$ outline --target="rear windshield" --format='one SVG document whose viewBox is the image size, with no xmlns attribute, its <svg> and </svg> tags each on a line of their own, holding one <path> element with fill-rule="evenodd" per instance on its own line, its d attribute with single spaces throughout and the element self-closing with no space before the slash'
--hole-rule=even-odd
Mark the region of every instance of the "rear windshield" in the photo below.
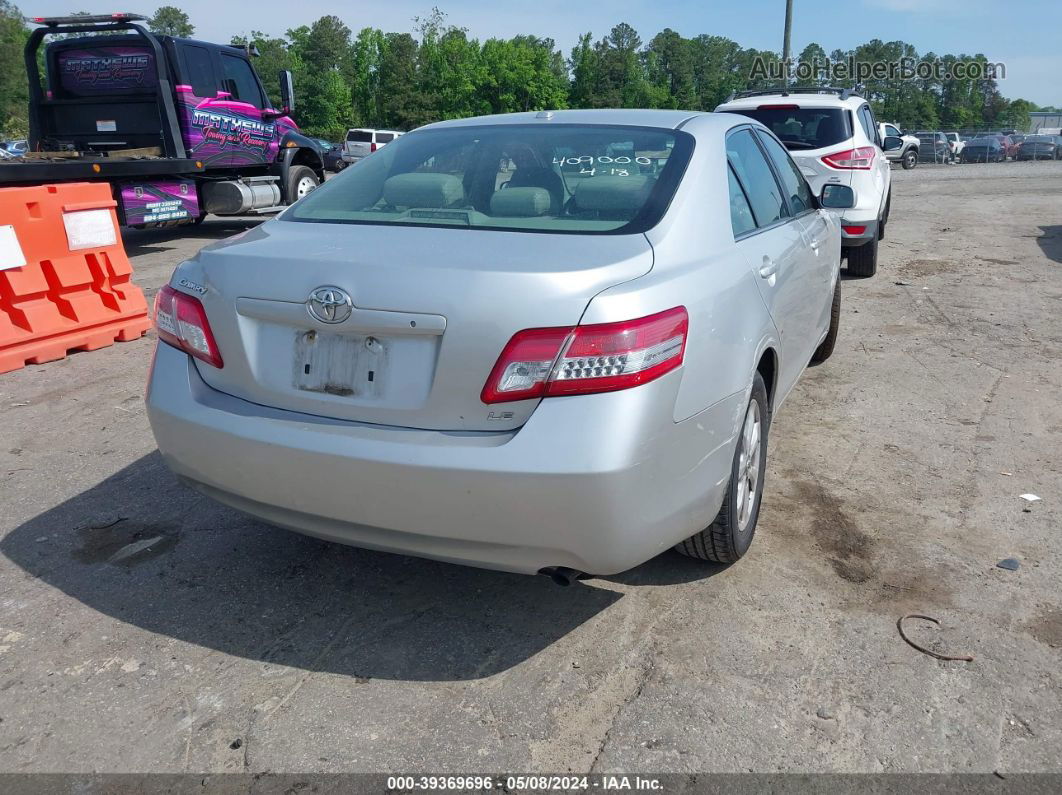
<svg viewBox="0 0 1062 795">
<path fill-rule="evenodd" d="M 778 137 L 787 148 L 794 151 L 816 149 L 836 145 L 852 137 L 852 131 L 849 113 L 841 108 L 798 108 L 761 106 L 760 108 L 736 111 L 734 112 L 751 117 L 764 124 Z"/>
<path fill-rule="evenodd" d="M 336 223 L 414 225 L 558 233 L 636 233 L 653 227 L 667 210 L 693 149 L 693 137 L 679 131 L 640 127 L 553 124 L 470 126 L 421 131 L 404 135 L 298 202 L 283 218 L 294 221 Z"/>
<path fill-rule="evenodd" d="M 1023 142 L 1030 143 L 1055 143 L 1055 139 L 1053 136 L 1041 135 L 1033 135 L 1025 138 Z"/>
<path fill-rule="evenodd" d="M 372 142 L 372 132 L 364 130 L 352 130 L 347 133 L 346 140 L 349 142 Z"/>
<path fill-rule="evenodd" d="M 376 139 L 378 143 L 388 143 L 392 142 L 395 137 L 393 133 L 386 133 L 380 132 L 376 134 Z"/>
</svg>

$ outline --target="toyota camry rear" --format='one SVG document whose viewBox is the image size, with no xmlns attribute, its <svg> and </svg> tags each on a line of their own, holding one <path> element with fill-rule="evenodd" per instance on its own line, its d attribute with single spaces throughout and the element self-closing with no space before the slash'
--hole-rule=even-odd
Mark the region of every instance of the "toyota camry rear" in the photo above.
<svg viewBox="0 0 1062 795">
<path fill-rule="evenodd" d="M 159 343 L 149 385 L 148 412 L 162 455 L 183 481 L 206 494 L 275 525 L 343 543 L 519 572 L 565 569 L 608 574 L 628 568 L 681 541 L 712 521 L 727 488 L 756 358 L 742 350 L 742 329 L 709 329 L 740 312 L 754 346 L 772 325 L 748 265 L 714 237 L 725 221 L 726 241 L 733 246 L 726 201 L 708 202 L 690 173 L 702 170 L 695 136 L 678 128 L 690 113 L 557 113 L 439 124 L 405 136 L 322 186 L 272 222 L 210 247 L 180 266 L 155 303 Z M 704 363 L 693 384 L 683 388 L 691 351 Z M 721 257 L 732 263 L 711 273 L 710 264 Z"/>
</svg>

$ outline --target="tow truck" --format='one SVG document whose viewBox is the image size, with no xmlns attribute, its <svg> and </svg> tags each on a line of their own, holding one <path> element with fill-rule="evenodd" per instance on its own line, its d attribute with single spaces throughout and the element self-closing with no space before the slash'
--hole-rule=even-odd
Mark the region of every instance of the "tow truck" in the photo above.
<svg viewBox="0 0 1062 795">
<path fill-rule="evenodd" d="M 144 27 L 145 16 L 126 13 L 30 18 L 38 26 L 27 39 L 24 56 L 30 96 L 28 149 L 22 156 L 0 161 L 0 187 L 79 181 L 110 183 L 120 223 L 131 227 L 164 226 L 200 222 L 209 213 L 228 215 L 276 212 L 317 187 L 324 179 L 323 152 L 314 140 L 300 133 L 292 115 L 294 103 L 292 74 L 280 71 L 281 108 L 274 108 L 251 62 L 255 48 L 212 44 L 195 40 L 154 34 Z M 38 51 L 46 37 L 56 37 L 44 49 L 44 80 L 38 66 Z"/>
</svg>

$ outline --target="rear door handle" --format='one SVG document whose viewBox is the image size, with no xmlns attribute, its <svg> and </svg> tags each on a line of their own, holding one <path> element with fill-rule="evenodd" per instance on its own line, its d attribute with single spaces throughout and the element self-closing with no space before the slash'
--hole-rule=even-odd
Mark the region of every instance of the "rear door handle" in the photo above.
<svg viewBox="0 0 1062 795">
<path fill-rule="evenodd" d="M 764 279 L 769 279 L 777 273 L 778 267 L 776 262 L 771 258 L 764 255 L 762 264 L 758 271 L 760 277 Z"/>
</svg>

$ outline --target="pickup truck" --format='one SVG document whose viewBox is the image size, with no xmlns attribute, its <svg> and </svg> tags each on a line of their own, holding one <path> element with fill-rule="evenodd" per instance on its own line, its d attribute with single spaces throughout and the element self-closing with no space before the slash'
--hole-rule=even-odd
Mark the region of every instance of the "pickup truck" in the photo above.
<svg viewBox="0 0 1062 795">
<path fill-rule="evenodd" d="M 884 153 L 887 160 L 891 162 L 899 162 L 903 168 L 908 170 L 916 167 L 919 160 L 919 148 L 920 142 L 917 137 L 903 134 L 899 128 L 894 125 L 886 123 L 879 123 L 879 131 L 882 142 L 887 137 L 899 137 L 903 143 L 901 147 Z"/>
<path fill-rule="evenodd" d="M 208 212 L 223 215 L 275 212 L 317 187 L 325 179 L 321 146 L 300 132 L 292 118 L 293 96 L 291 72 L 279 73 L 283 108 L 274 109 L 250 60 L 254 50 L 153 34 L 139 24 L 145 17 L 121 13 L 31 19 L 39 25 L 26 40 L 24 57 L 30 92 L 28 149 L 22 156 L 0 161 L 0 187 L 74 181 L 102 181 L 111 184 L 120 224 L 137 227 L 199 223 Z M 46 36 L 63 36 L 45 46 L 43 82 L 38 68 L 38 50 Z"/>
</svg>

